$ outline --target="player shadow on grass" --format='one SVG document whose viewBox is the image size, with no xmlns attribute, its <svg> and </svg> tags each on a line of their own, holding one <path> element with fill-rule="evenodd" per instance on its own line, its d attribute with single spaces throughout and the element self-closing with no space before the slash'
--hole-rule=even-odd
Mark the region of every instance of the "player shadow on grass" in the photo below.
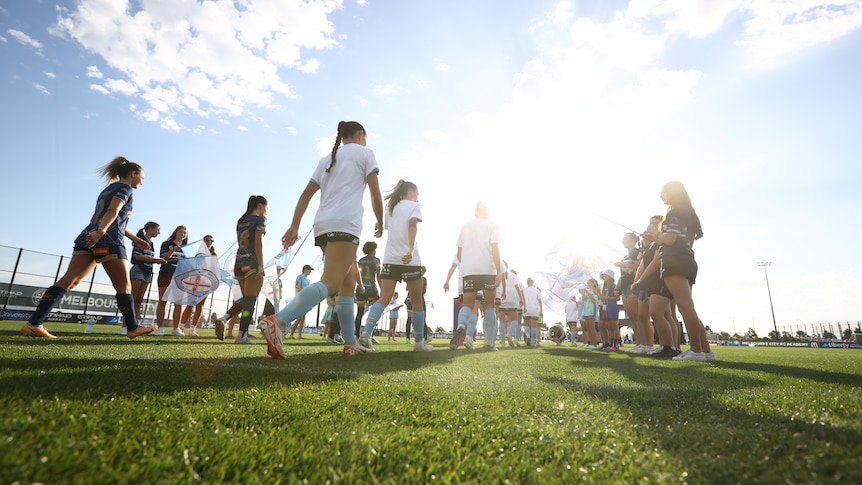
<svg viewBox="0 0 862 485">
<path fill-rule="evenodd" d="M 626 428 L 609 430 L 614 437 L 608 442 L 610 451 L 614 440 L 642 441 L 650 453 L 667 453 L 670 461 L 681 464 L 678 468 L 665 470 L 668 476 L 695 483 L 749 483 L 756 480 L 768 482 L 824 482 L 859 483 L 862 473 L 858 467 L 847 467 L 847 460 L 862 454 L 862 433 L 855 429 L 779 415 L 779 410 L 769 404 L 781 391 L 771 386 L 771 380 L 758 365 L 718 363 L 725 368 L 751 370 L 754 377 L 739 375 L 729 376 L 710 367 L 715 364 L 676 362 L 670 367 L 645 359 L 610 359 L 606 353 L 547 349 L 551 353 L 569 357 L 576 376 L 595 368 L 614 371 L 620 380 L 597 384 L 589 379 L 540 377 L 543 382 L 611 404 L 613 418 L 607 421 Z M 835 382 L 848 387 L 854 386 L 844 374 L 815 372 L 794 373 L 786 366 L 774 365 L 768 372 L 808 379 L 821 378 L 821 382 Z M 838 420 L 852 423 L 855 418 L 849 411 Z M 601 432 L 607 423 L 596 422 L 596 431 Z M 767 398 L 762 401 L 756 397 L 761 391 Z M 658 480 L 657 476 L 646 476 L 646 480 Z M 591 463 L 579 465 L 589 468 Z"/>
<path fill-rule="evenodd" d="M 853 374 L 768 363 L 738 362 L 720 360 L 703 364 L 708 367 L 714 366 L 720 369 L 729 369 L 757 373 L 766 373 L 781 376 L 806 379 L 816 382 L 826 382 L 843 385 L 862 387 L 862 377 Z M 574 350 L 556 346 L 548 348 L 543 348 L 546 352 L 557 355 L 579 359 L 585 359 L 591 362 L 601 362 L 605 363 L 610 361 L 634 364 L 639 368 L 643 368 L 640 364 L 652 361 L 665 361 L 669 363 L 669 359 L 657 359 L 648 356 L 635 354 L 611 354 L 603 352 L 580 349 Z M 631 359 L 625 360 L 611 359 L 611 355 L 624 355 Z M 674 364 L 684 364 L 681 362 L 674 362 Z"/>
<path fill-rule="evenodd" d="M 77 346 L 85 346 L 85 350 L 75 357 L 61 358 L 0 358 L 0 390 L 27 399 L 51 397 L 75 398 L 83 393 L 95 393 L 113 396 L 134 396 L 157 393 L 169 394 L 194 388 L 239 389 L 273 385 L 314 384 L 337 380 L 349 380 L 365 376 L 379 376 L 447 364 L 459 354 L 444 351 L 425 353 L 402 351 L 380 352 L 364 356 L 344 357 L 338 349 L 309 353 L 294 353 L 287 347 L 287 360 L 277 361 L 265 356 L 265 345 L 253 346 L 263 354 L 259 356 L 203 356 L 184 353 L 183 348 L 198 348 L 200 340 L 196 339 L 166 341 L 165 344 L 180 345 L 176 354 L 165 357 L 132 356 L 125 358 L 105 358 L 98 355 L 86 356 L 86 346 L 92 343 L 93 350 L 131 344 L 122 340 L 113 345 L 102 338 L 75 340 Z M 28 340 L 15 345 L 72 345 L 72 339 L 49 341 Z M 149 346 L 162 346 L 156 340 Z"/>
</svg>

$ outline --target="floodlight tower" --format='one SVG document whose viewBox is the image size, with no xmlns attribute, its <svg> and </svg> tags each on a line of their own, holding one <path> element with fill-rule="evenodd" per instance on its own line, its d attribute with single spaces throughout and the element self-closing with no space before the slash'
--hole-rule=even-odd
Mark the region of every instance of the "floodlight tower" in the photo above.
<svg viewBox="0 0 862 485">
<path fill-rule="evenodd" d="M 764 272 L 766 280 L 767 287 L 770 305 L 774 327 L 775 332 L 778 337 L 777 325 L 774 312 L 774 308 L 771 295 L 771 291 L 769 285 L 767 270 L 767 267 L 771 266 L 772 262 L 757 262 L 757 265 L 764 268 Z"/>
</svg>

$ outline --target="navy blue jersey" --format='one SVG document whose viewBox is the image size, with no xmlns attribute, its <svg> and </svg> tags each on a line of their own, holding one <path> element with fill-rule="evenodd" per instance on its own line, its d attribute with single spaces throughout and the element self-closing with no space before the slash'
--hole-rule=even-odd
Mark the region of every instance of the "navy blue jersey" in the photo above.
<svg viewBox="0 0 862 485">
<path fill-rule="evenodd" d="M 376 276 L 381 264 L 380 259 L 370 255 L 366 255 L 358 260 L 357 265 L 358 265 L 361 279 L 361 285 L 365 287 L 376 287 Z"/>
<path fill-rule="evenodd" d="M 179 260 L 185 258 L 185 255 L 182 250 L 180 245 L 171 240 L 167 240 L 162 243 L 160 247 L 160 257 L 167 260 L 167 264 L 160 265 L 160 273 L 173 273 L 176 269 L 177 264 Z M 170 258 L 167 258 L 167 254 L 172 248 L 176 248 Z"/>
<path fill-rule="evenodd" d="M 672 233 L 677 234 L 676 242 L 672 245 L 664 244 L 660 247 L 659 252 L 662 259 L 680 257 L 693 258 L 694 254 L 692 247 L 694 240 L 696 228 L 694 226 L 695 220 L 691 210 L 683 209 L 672 209 L 666 215 L 661 228 L 661 233 Z"/>
<path fill-rule="evenodd" d="M 659 246 L 656 242 L 646 247 L 643 252 L 642 263 L 644 268 L 648 267 L 655 257 Z M 660 282 L 660 271 L 656 271 L 645 278 L 643 282 L 642 288 L 651 288 Z"/>
<path fill-rule="evenodd" d="M 621 275 L 619 280 L 619 284 L 621 291 L 625 291 L 629 289 L 634 281 L 635 277 L 634 273 L 621 272 Z M 622 262 L 635 263 L 637 262 L 637 258 L 640 251 L 636 246 L 630 250 Z"/>
<path fill-rule="evenodd" d="M 132 257 L 132 265 L 137 267 L 145 274 L 153 274 L 153 263 L 148 261 L 143 261 L 138 258 L 140 256 L 144 256 L 154 258 L 155 254 L 151 241 L 145 237 L 141 238 L 145 240 L 150 244 L 150 249 L 141 249 L 136 246 L 133 248 Z"/>
<path fill-rule="evenodd" d="M 103 237 L 98 241 L 99 245 L 125 245 L 125 240 L 124 235 L 128 221 L 132 212 L 133 198 L 132 194 L 134 189 L 130 185 L 120 182 L 114 182 L 106 187 L 100 194 L 97 200 L 95 211 L 89 223 L 81 234 L 85 236 L 89 232 L 93 232 L 97 230 L 103 217 L 107 211 L 114 198 L 118 199 L 124 203 L 119 212 L 117 217 L 107 229 Z"/>
<path fill-rule="evenodd" d="M 238 245 L 236 256 L 237 265 L 241 261 L 243 262 L 252 263 L 256 266 L 260 255 L 256 254 L 255 242 L 257 233 L 265 234 L 266 230 L 266 222 L 265 218 L 253 214 L 249 214 L 241 219 L 237 224 L 236 228 Z"/>
</svg>

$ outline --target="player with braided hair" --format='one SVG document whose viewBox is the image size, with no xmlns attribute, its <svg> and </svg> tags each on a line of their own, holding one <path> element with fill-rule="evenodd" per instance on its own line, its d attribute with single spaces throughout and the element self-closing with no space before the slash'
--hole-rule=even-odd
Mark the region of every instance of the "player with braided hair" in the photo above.
<svg viewBox="0 0 862 485">
<path fill-rule="evenodd" d="M 291 322 L 309 311 L 328 296 L 337 294 L 336 307 L 344 343 L 343 353 L 348 356 L 363 354 L 370 350 L 359 344 L 353 331 L 354 325 L 356 272 L 351 270 L 355 265 L 363 214 L 362 196 L 368 186 L 376 222 L 374 235 L 379 238 L 383 231 L 383 201 L 378 178 L 379 169 L 374 152 L 366 147 L 367 133 L 360 123 L 353 121 L 338 123 L 336 140 L 331 154 L 322 158 L 297 203 L 291 224 L 282 238 L 284 249 L 290 248 L 297 241 L 299 226 L 313 196 L 320 190 L 320 201 L 313 225 L 315 244 L 324 252 L 324 266 L 320 281 L 305 287 L 282 311 L 263 319 L 262 324 L 270 355 L 277 359 L 285 359 L 283 344 L 285 322 Z"/>
</svg>

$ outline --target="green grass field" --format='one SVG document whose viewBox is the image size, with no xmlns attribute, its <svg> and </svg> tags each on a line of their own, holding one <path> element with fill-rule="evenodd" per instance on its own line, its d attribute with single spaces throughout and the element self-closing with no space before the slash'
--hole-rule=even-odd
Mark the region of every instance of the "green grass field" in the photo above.
<svg viewBox="0 0 862 485">
<path fill-rule="evenodd" d="M 20 322 L 0 322 L 0 483 L 427 483 L 633 483 L 861 483 L 862 475 L 862 350 L 716 347 L 719 363 L 673 362 L 545 344 L 537 349 L 506 349 L 493 353 L 448 350 L 448 341 L 435 340 L 433 353 L 415 353 L 405 343 L 380 344 L 375 355 L 348 358 L 316 336 L 286 342 L 287 361 L 269 360 L 262 337 L 249 346 L 217 341 L 210 330 L 199 339 L 148 336 L 131 341 L 117 335 L 115 327 L 97 326 L 97 334 L 83 335 L 83 325 L 46 324 L 61 339 L 46 341 L 19 336 Z"/>
</svg>

